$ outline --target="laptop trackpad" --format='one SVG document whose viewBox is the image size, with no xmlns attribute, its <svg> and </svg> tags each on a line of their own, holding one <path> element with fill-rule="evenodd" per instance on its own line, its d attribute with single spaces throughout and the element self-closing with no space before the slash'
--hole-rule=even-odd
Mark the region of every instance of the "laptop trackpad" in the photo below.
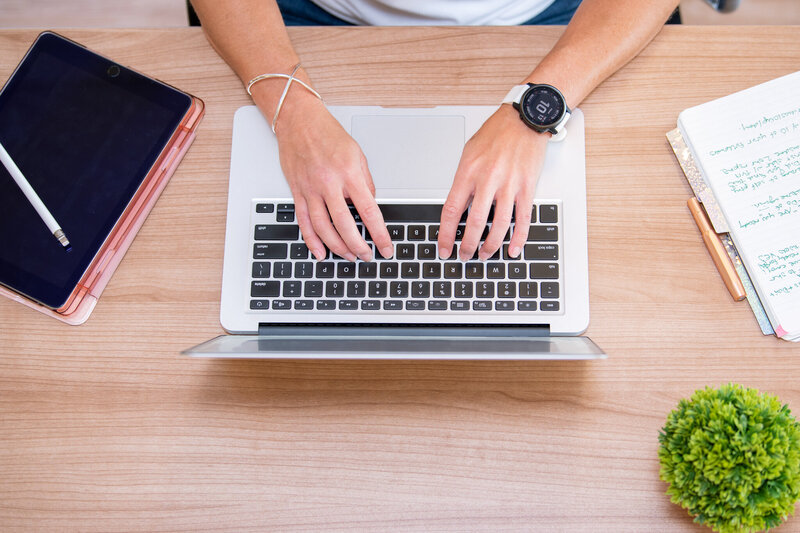
<svg viewBox="0 0 800 533">
<path fill-rule="evenodd" d="M 411 190 L 449 189 L 456 171 L 465 141 L 465 120 L 463 116 L 356 115 L 352 117 L 352 135 L 364 152 L 377 190 L 398 189 Z"/>
</svg>

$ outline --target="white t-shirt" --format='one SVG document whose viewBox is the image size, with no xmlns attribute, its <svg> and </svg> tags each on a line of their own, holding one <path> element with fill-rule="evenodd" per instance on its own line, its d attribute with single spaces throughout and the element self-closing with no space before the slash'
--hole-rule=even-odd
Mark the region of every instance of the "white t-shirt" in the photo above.
<svg viewBox="0 0 800 533">
<path fill-rule="evenodd" d="M 348 22 L 359 25 L 395 26 L 440 25 L 518 25 L 534 17 L 546 9 L 555 0 L 311 0 L 326 11 Z"/>
</svg>

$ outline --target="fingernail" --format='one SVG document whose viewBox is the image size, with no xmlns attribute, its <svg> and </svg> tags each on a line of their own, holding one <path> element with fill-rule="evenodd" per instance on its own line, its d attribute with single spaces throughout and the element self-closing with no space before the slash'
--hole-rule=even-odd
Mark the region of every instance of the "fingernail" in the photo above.
<svg viewBox="0 0 800 533">
<path fill-rule="evenodd" d="M 479 251 L 478 257 L 480 261 L 484 261 L 490 257 L 490 254 L 484 253 L 486 252 L 481 251 L 480 253 Z"/>
<path fill-rule="evenodd" d="M 372 255 L 371 251 L 369 252 L 365 252 L 359 255 L 359 259 L 368 262 L 372 260 Z"/>
<path fill-rule="evenodd" d="M 439 250 L 439 255 L 440 259 L 448 259 L 453 251 L 450 249 L 446 250 L 442 249 Z"/>
<path fill-rule="evenodd" d="M 386 246 L 380 250 L 381 254 L 384 258 L 391 258 L 393 255 L 394 250 L 393 246 Z"/>
<path fill-rule="evenodd" d="M 348 261 L 353 262 L 356 260 L 356 256 L 351 252 L 349 252 L 344 256 Z"/>
<path fill-rule="evenodd" d="M 520 249 L 518 246 L 514 246 L 509 249 L 509 255 L 514 258 L 518 257 L 520 253 Z"/>
<path fill-rule="evenodd" d="M 325 259 L 325 253 L 323 249 L 316 249 L 312 251 L 313 254 L 317 260 L 321 261 Z"/>
</svg>

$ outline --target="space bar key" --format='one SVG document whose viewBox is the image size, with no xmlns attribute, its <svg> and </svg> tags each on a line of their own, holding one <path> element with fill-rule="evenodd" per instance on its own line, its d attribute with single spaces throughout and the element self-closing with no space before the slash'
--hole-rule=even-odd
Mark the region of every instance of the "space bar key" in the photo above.
<svg viewBox="0 0 800 533">
<path fill-rule="evenodd" d="M 399 204 L 382 204 L 380 207 L 385 223 L 398 222 L 417 222 L 421 223 L 430 222 L 439 222 L 441 217 L 442 205 Z"/>
</svg>

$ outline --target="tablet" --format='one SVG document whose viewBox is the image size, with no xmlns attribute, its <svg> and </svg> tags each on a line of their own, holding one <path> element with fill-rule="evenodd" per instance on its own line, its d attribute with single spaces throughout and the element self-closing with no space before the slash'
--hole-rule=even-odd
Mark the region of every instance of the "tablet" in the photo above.
<svg viewBox="0 0 800 533">
<path fill-rule="evenodd" d="M 72 243 L 69 252 L 57 241 L 4 167 L 0 166 L 0 284 L 35 303 L 64 314 L 75 310 L 75 299 L 86 293 L 98 297 L 97 281 L 108 279 L 99 271 L 117 263 L 112 255 L 124 252 L 147 213 L 194 136 L 194 130 L 202 113 L 202 102 L 188 94 L 125 67 L 53 32 L 41 33 L 0 93 L 0 141 Z"/>
</svg>

